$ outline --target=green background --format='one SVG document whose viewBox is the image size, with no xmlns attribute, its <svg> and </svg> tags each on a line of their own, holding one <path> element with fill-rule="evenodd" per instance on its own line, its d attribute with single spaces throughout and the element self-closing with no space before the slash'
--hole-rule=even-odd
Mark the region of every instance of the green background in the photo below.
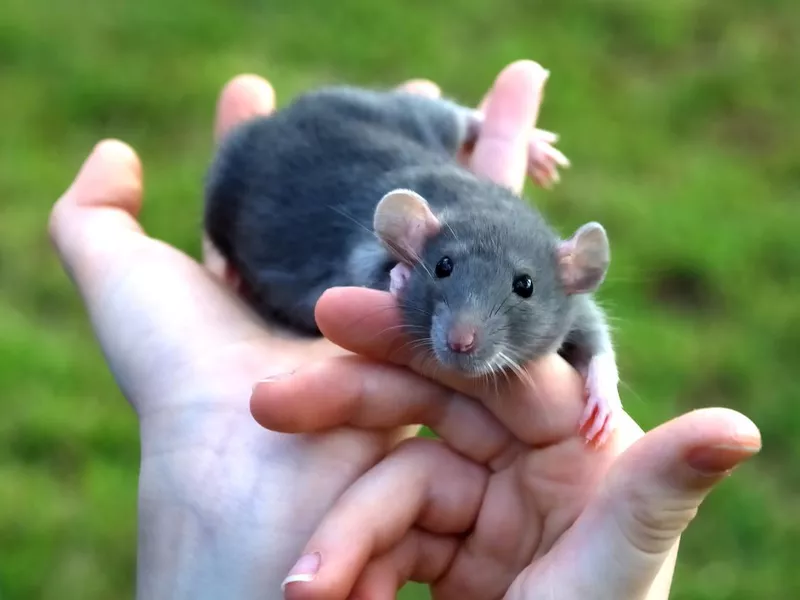
<svg viewBox="0 0 800 600">
<path fill-rule="evenodd" d="M 744 411 L 762 428 L 764 451 L 710 496 L 684 539 L 673 594 L 674 599 L 794 598 L 800 594 L 800 573 L 796 558 L 800 541 L 800 399 L 796 379 L 800 342 L 800 118 L 800 4 L 793 0 L 700 0 L 515 2 L 509 0 L 424 3 L 419 1 L 319 0 L 300 2 L 212 1 L 4 0 L 0 9 L 0 391 L 0 598 L 80 598 L 84 600 L 129 597 L 133 591 L 138 434 L 134 416 L 115 387 L 93 339 L 78 298 L 56 262 L 46 234 L 47 213 L 97 139 L 113 135 L 133 145 L 144 161 L 147 191 L 142 219 L 149 232 L 198 256 L 201 181 L 211 150 L 211 122 L 218 91 L 232 75 L 254 71 L 271 79 L 282 102 L 301 90 L 331 81 L 390 86 L 410 77 L 427 76 L 464 102 L 476 103 L 503 65 L 518 58 L 534 58 L 552 71 L 540 125 L 562 135 L 559 146 L 574 163 L 555 191 L 535 193 L 536 203 L 565 231 L 593 218 L 606 224 L 615 260 L 600 298 L 615 318 L 625 401 L 629 412 L 646 428 L 698 406 L 724 405 Z"/>
</svg>

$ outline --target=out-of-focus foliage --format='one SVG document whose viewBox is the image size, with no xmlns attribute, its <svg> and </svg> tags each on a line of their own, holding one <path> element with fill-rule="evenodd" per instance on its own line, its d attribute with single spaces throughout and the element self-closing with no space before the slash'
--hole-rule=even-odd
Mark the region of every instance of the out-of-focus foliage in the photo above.
<svg viewBox="0 0 800 600">
<path fill-rule="evenodd" d="M 530 191 L 532 197 L 564 232 L 593 218 L 607 225 L 613 245 L 613 266 L 600 298 L 614 317 L 627 408 L 646 428 L 694 407 L 721 404 L 744 411 L 763 429 L 764 452 L 711 495 L 684 539 L 672 597 L 677 600 L 795 598 L 800 592 L 796 555 L 800 536 L 800 389 L 796 375 L 800 360 L 800 85 L 800 4 L 792 0 L 559 1 L 545 2 L 310 0 L 303 2 L 195 1 L 4 0 L 0 12 L 0 379 L 4 407 L 0 433 L 0 597 L 108 599 L 131 596 L 134 578 L 138 446 L 136 421 L 106 369 L 78 299 L 55 260 L 45 233 L 48 211 L 94 143 L 102 137 L 120 137 L 134 146 L 144 161 L 147 189 L 143 221 L 149 232 L 198 256 L 201 184 L 211 149 L 211 117 L 220 87 L 238 72 L 256 72 L 270 78 L 283 102 L 302 89 L 333 81 L 389 86 L 417 75 L 433 79 L 461 101 L 476 103 L 501 68 L 513 59 L 534 58 L 552 71 L 540 125 L 556 132 L 573 165 L 554 192 Z M 408 589 L 405 599 L 426 597 L 417 589 Z"/>
</svg>

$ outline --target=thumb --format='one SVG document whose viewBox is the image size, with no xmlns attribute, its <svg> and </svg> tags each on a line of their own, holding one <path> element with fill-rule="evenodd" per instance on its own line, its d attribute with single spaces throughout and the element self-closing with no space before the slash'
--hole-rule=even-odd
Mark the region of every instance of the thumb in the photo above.
<svg viewBox="0 0 800 600">
<path fill-rule="evenodd" d="M 143 232 L 136 218 L 141 207 L 142 197 L 142 174 L 140 162 L 135 152 L 125 143 L 115 140 L 104 140 L 97 144 L 82 166 L 71 185 L 56 203 L 51 212 L 48 226 L 50 237 L 67 272 L 83 288 L 104 272 L 115 251 L 123 247 L 126 239 L 132 237 L 141 239 Z"/>
<path fill-rule="evenodd" d="M 667 597 L 669 576 L 664 583 L 662 569 L 671 569 L 679 537 L 695 516 L 702 502 L 712 489 L 739 465 L 761 449 L 761 439 L 757 426 L 743 415 L 729 409 L 709 408 L 688 413 L 645 434 L 626 450 L 613 464 L 599 494 L 590 504 L 571 533 L 575 535 L 573 550 L 578 552 L 584 584 L 593 584 L 591 598 L 642 598 L 651 591 L 655 581 L 666 586 L 662 594 L 648 597 Z"/>
</svg>

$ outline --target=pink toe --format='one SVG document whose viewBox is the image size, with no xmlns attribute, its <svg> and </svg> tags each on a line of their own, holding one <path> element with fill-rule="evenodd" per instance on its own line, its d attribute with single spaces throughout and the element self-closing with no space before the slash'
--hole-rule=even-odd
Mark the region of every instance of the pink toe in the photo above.
<svg viewBox="0 0 800 600">
<path fill-rule="evenodd" d="M 580 420 L 580 429 L 582 430 L 586 425 L 592 418 L 595 412 L 596 406 L 592 403 L 588 404 L 583 413 Z"/>
<path fill-rule="evenodd" d="M 608 417 L 608 414 L 599 412 L 597 417 L 591 429 L 587 435 L 590 439 L 595 439 L 601 432 L 605 428 Z"/>
<path fill-rule="evenodd" d="M 597 444 L 599 448 L 600 447 L 605 446 L 608 441 L 613 430 L 611 429 L 605 429 L 602 434 Z"/>
<path fill-rule="evenodd" d="M 610 416 L 597 443 L 598 447 L 604 446 L 608 441 L 613 433 L 615 428 L 612 418 Z"/>
</svg>

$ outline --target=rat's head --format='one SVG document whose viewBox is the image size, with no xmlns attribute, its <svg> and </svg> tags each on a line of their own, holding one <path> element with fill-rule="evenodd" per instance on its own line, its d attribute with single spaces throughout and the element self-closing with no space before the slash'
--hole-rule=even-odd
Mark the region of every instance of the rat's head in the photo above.
<svg viewBox="0 0 800 600">
<path fill-rule="evenodd" d="M 519 239 L 520 226 L 510 226 L 502 219 L 488 218 L 480 227 L 463 223 L 444 224 L 434 215 L 425 199 L 414 191 L 399 189 L 388 193 L 377 206 L 374 221 L 375 232 L 400 262 L 392 271 L 392 289 L 398 295 L 408 333 L 415 338 L 425 340 L 441 365 L 469 376 L 479 376 L 518 365 L 552 350 L 570 328 L 571 295 L 594 291 L 603 282 L 609 262 L 609 245 L 604 229 L 597 223 L 584 224 L 569 239 L 561 241 L 537 222 Z"/>
</svg>

